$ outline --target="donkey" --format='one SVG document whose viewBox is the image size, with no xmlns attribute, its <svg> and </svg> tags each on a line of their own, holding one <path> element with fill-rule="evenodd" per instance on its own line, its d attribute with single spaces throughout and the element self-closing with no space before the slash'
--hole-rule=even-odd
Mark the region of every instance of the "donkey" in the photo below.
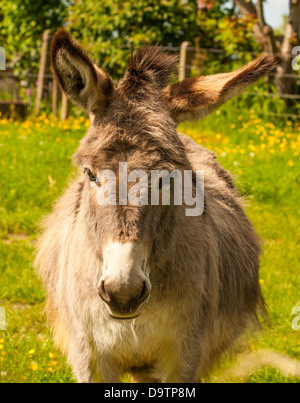
<svg viewBox="0 0 300 403">
<path fill-rule="evenodd" d="M 44 221 L 37 249 L 36 266 L 47 293 L 46 311 L 56 342 L 66 356 L 78 382 L 119 382 L 126 373 L 136 382 L 195 382 L 208 373 L 224 353 L 230 351 L 245 331 L 259 326 L 258 315 L 266 311 L 259 283 L 260 240 L 243 210 L 243 200 L 236 189 L 231 174 L 220 166 L 214 153 L 203 148 L 188 137 L 176 132 L 179 122 L 202 118 L 274 68 L 273 59 L 267 56 L 255 60 L 237 71 L 186 80 L 180 83 L 169 85 L 178 59 L 155 46 L 143 48 L 130 58 L 125 74 L 116 87 L 109 75 L 96 65 L 68 32 L 59 29 L 54 38 L 51 52 L 53 68 L 62 89 L 68 98 L 89 114 L 91 125 L 73 158 L 80 173 L 56 204 L 52 213 Z M 113 171 L 119 182 L 119 161 L 127 163 L 128 172 L 138 168 L 148 173 L 154 170 L 204 171 L 204 212 L 198 216 L 186 216 L 184 204 L 133 205 L 119 202 L 114 205 L 98 205 L 97 193 L 108 179 L 100 175 L 103 169 Z"/>
</svg>

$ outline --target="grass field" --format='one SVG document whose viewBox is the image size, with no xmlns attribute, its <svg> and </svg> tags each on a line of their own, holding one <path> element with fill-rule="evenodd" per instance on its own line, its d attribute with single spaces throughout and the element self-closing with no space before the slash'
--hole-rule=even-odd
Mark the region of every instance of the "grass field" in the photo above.
<svg viewBox="0 0 300 403">
<path fill-rule="evenodd" d="M 33 269 L 34 249 L 38 223 L 43 215 L 50 211 L 53 202 L 62 192 L 74 171 L 70 159 L 86 129 L 88 122 L 83 118 L 75 118 L 63 123 L 43 116 L 38 119 L 21 123 L 0 119 L 0 306 L 5 307 L 7 318 L 7 331 L 0 331 L 0 382 L 73 382 L 72 374 L 61 354 L 55 349 L 43 313 L 44 295 Z M 271 349 L 300 360 L 300 332 L 292 329 L 292 308 L 300 305 L 300 231 L 300 128 L 289 122 L 275 124 L 259 119 L 251 109 L 240 116 L 231 116 L 230 106 L 197 124 L 184 124 L 180 129 L 206 147 L 216 151 L 220 162 L 235 175 L 237 185 L 248 198 L 247 212 L 264 242 L 264 254 L 261 267 L 261 283 L 268 306 L 270 321 L 263 323 L 263 331 L 250 345 L 253 350 Z M 247 382 L 299 382 L 300 378 L 286 377 L 274 368 L 266 367 L 248 375 Z"/>
</svg>

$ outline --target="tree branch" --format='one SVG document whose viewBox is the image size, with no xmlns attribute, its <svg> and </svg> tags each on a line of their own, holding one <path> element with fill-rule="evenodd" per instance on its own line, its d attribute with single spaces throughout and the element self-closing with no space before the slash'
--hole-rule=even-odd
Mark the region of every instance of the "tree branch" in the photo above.
<svg viewBox="0 0 300 403">
<path fill-rule="evenodd" d="M 249 17 L 258 18 L 257 11 L 252 1 L 240 0 L 234 0 L 235 5 L 237 6 L 240 12 L 243 16 Z M 264 34 L 262 28 L 259 23 L 255 23 L 253 28 L 253 32 L 255 39 L 259 45 L 260 47 L 264 48 L 266 47 L 266 43 Z"/>
<path fill-rule="evenodd" d="M 253 1 L 241 0 L 234 0 L 235 5 L 237 6 L 241 14 L 248 17 L 252 15 L 257 19 L 257 23 L 254 24 L 253 31 L 255 39 L 260 46 L 272 54 L 281 53 L 280 60 L 276 73 L 275 80 L 276 87 L 279 94 L 295 94 L 297 89 L 295 80 L 291 78 L 286 79 L 286 74 L 293 74 L 293 71 L 291 63 L 291 52 L 293 47 L 299 45 L 300 35 L 300 0 L 289 0 L 290 8 L 290 14 L 287 23 L 285 34 L 282 43 L 276 36 L 276 39 L 272 28 L 265 22 L 263 7 L 263 0 L 257 0 L 256 7 L 254 5 Z M 294 103 L 287 99 L 287 105 Z"/>
<path fill-rule="evenodd" d="M 267 25 L 265 21 L 263 7 L 263 0 L 257 0 L 256 12 L 257 16 L 259 22 L 262 27 L 266 25 Z"/>
<path fill-rule="evenodd" d="M 281 53 L 286 54 L 290 54 L 293 47 L 299 44 L 300 34 L 300 0 L 290 0 L 290 13 L 288 19 L 285 33 L 281 49 Z"/>
<path fill-rule="evenodd" d="M 257 0 L 257 17 L 262 33 L 265 37 L 266 47 L 268 52 L 273 54 L 277 53 L 277 49 L 273 30 L 266 22 L 264 16 L 263 4 L 263 0 Z"/>
<path fill-rule="evenodd" d="M 256 11 L 255 7 L 252 2 L 253 1 L 239 0 L 234 0 L 235 3 L 239 9 L 242 15 L 248 16 L 252 15 L 256 15 Z"/>
<path fill-rule="evenodd" d="M 263 7 L 263 0 L 257 0 L 257 6 L 255 7 L 252 1 L 240 0 L 234 0 L 235 4 L 239 9 L 242 15 L 247 16 L 252 16 L 257 19 L 258 22 L 254 25 L 253 30 L 254 35 L 255 39 L 259 45 L 269 53 L 274 54 L 277 52 L 277 48 L 276 44 L 273 30 L 265 21 Z"/>
<path fill-rule="evenodd" d="M 289 93 L 294 95 L 297 91 L 296 80 L 292 79 L 287 79 L 283 76 L 286 74 L 293 74 L 291 59 L 291 54 L 293 47 L 299 45 L 300 31 L 300 0 L 290 0 L 290 11 L 283 40 L 280 48 L 281 58 L 280 64 L 277 69 L 277 73 L 275 78 L 277 90 L 279 94 L 285 94 Z M 292 104 L 291 100 L 289 103 Z"/>
<path fill-rule="evenodd" d="M 298 37 L 299 40 L 300 34 L 300 0 L 291 0 L 290 7 L 290 16 L 289 21 L 291 24 L 293 28 L 293 30 Z"/>
</svg>

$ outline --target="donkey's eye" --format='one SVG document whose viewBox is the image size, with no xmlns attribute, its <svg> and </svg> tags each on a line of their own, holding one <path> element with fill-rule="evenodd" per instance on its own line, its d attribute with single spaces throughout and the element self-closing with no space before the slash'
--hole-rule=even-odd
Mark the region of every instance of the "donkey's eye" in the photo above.
<svg viewBox="0 0 300 403">
<path fill-rule="evenodd" d="M 87 168 L 85 168 L 84 171 L 88 176 L 90 181 L 93 182 L 97 182 L 97 177 Z"/>
</svg>

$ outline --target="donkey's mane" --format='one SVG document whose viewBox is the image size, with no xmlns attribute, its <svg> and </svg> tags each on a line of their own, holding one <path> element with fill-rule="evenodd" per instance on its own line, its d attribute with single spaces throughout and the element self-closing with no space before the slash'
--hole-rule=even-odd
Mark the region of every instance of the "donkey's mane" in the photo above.
<svg viewBox="0 0 300 403">
<path fill-rule="evenodd" d="M 128 70 L 131 74 L 135 74 L 135 72 L 147 72 L 152 71 L 157 79 L 161 84 L 162 86 L 166 86 L 169 82 L 171 78 L 172 73 L 175 71 L 178 58 L 177 55 L 172 55 L 163 50 L 162 46 L 147 46 L 141 48 L 134 54 L 132 54 L 128 64 Z"/>
<path fill-rule="evenodd" d="M 146 46 L 141 48 L 136 53 L 132 52 L 131 56 L 130 56 L 126 72 L 120 86 L 124 93 L 128 95 L 132 93 L 142 85 L 148 83 L 156 84 L 158 89 L 162 89 L 168 85 L 175 70 L 178 57 L 175 55 L 170 54 L 163 50 L 163 47 L 159 46 Z"/>
</svg>

